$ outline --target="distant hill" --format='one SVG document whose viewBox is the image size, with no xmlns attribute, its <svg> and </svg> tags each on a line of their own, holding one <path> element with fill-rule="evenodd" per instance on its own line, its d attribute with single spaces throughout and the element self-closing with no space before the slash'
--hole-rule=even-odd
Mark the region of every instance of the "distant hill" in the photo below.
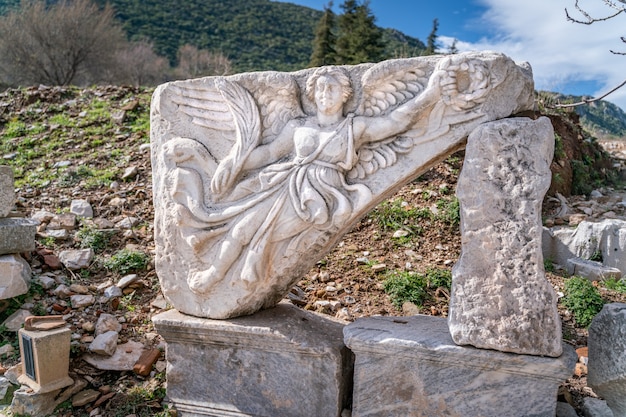
<svg viewBox="0 0 626 417">
<path fill-rule="evenodd" d="M 600 100 L 589 104 L 574 107 L 574 111 L 580 116 L 581 123 L 585 129 L 599 139 L 626 139 L 626 113 L 619 107 L 614 104 L 604 100 Z M 539 93 L 540 97 L 545 97 L 550 100 L 550 104 L 558 104 L 577 103 L 588 97 L 569 95 L 543 91 Z"/>
<path fill-rule="evenodd" d="M 236 72 L 259 70 L 276 70 L 289 71 L 305 68 L 309 62 L 316 25 L 324 12 L 295 4 L 260 0 L 95 0 L 101 4 L 110 3 L 115 8 L 117 15 L 131 39 L 147 39 L 153 41 L 157 53 L 168 58 L 173 64 L 176 59 L 176 53 L 179 47 L 188 43 L 202 49 L 222 52 L 230 59 Z M 384 29 L 384 39 L 388 58 L 418 54 L 426 48 L 423 42 L 393 29 Z M 0 14 L 19 4 L 20 0 L 0 0 Z"/>
</svg>

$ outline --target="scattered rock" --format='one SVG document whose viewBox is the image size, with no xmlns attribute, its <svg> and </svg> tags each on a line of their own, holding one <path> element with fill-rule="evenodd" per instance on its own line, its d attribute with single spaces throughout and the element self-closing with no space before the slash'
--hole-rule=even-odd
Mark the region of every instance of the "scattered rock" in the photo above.
<svg viewBox="0 0 626 417">
<path fill-rule="evenodd" d="M 93 402 L 99 398 L 100 394 L 97 390 L 87 389 L 89 390 L 84 390 L 74 395 L 71 399 L 73 407 L 82 407 Z"/>
<path fill-rule="evenodd" d="M 17 331 L 21 329 L 27 317 L 32 316 L 32 313 L 28 310 L 22 309 L 18 309 L 5 320 L 2 324 L 4 326 L 11 331 Z"/>
<path fill-rule="evenodd" d="M 72 200 L 70 207 L 70 212 L 80 217 L 87 218 L 93 218 L 94 213 L 91 204 L 87 200 L 80 199 L 76 200 Z"/>
<path fill-rule="evenodd" d="M 127 343 L 119 345 L 118 346 L 114 354 L 110 357 L 92 354 L 87 354 L 83 355 L 83 358 L 86 362 L 100 370 L 127 371 L 131 371 L 133 367 L 143 352 L 143 344 L 133 341 L 128 341 Z"/>
<path fill-rule="evenodd" d="M 163 310 L 167 309 L 167 302 L 164 297 L 164 296 L 160 294 L 149 304 L 153 307 L 158 309 Z"/>
<path fill-rule="evenodd" d="M 90 248 L 85 249 L 73 250 L 67 250 L 60 252 L 59 257 L 60 260 L 67 269 L 74 270 L 78 270 L 86 268 L 90 265 L 92 261 L 94 256 L 94 251 Z"/>
<path fill-rule="evenodd" d="M 104 292 L 104 296 L 108 298 L 110 298 L 119 297 L 123 295 L 122 289 L 116 286 L 111 286 L 107 288 L 106 288 Z"/>
<path fill-rule="evenodd" d="M 99 317 L 95 326 L 95 334 L 98 335 L 103 334 L 110 331 L 120 332 L 122 328 L 122 325 L 114 315 L 103 313 Z"/>
<path fill-rule="evenodd" d="M 589 397 L 584 397 L 584 403 L 582 407 L 583 415 L 586 417 L 614 417 L 613 413 L 605 401 L 597 398 Z"/>
<path fill-rule="evenodd" d="M 72 308 L 78 309 L 90 306 L 94 304 L 95 302 L 95 298 L 93 295 L 89 294 L 85 295 L 86 294 L 79 294 L 77 295 L 73 295 L 70 297 Z"/>
<path fill-rule="evenodd" d="M 111 356 L 115 353 L 117 346 L 118 336 L 118 332 L 114 331 L 107 331 L 107 332 L 97 335 L 93 341 L 89 346 L 89 350 L 93 353 L 101 355 Z"/>
<path fill-rule="evenodd" d="M 138 168 L 135 166 L 130 167 L 126 168 L 122 176 L 122 180 L 132 179 L 135 178 L 138 174 Z"/>
<path fill-rule="evenodd" d="M 131 274 L 125 276 L 120 279 L 116 285 L 118 287 L 122 289 L 123 289 L 129 285 L 135 283 L 138 279 L 138 275 L 136 274 Z"/>
<path fill-rule="evenodd" d="M 0 299 L 6 299 L 15 297 L 27 293 L 29 288 L 31 276 L 31 269 L 29 264 L 19 255 L 13 254 L 7 255 L 0 255 Z"/>
</svg>

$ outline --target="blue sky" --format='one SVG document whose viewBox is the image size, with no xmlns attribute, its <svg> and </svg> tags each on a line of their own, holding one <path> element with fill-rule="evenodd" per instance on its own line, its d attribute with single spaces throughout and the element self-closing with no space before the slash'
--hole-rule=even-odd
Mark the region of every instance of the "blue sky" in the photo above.
<svg viewBox="0 0 626 417">
<path fill-rule="evenodd" d="M 626 45 L 620 41 L 620 36 L 626 36 L 626 13 L 609 20 L 591 25 L 580 25 L 566 21 L 565 7 L 575 16 L 574 0 L 390 0 L 370 0 L 370 5 L 378 26 L 394 28 L 425 41 L 432 28 L 433 21 L 436 17 L 439 22 L 438 36 L 443 48 L 456 38 L 458 50 L 493 50 L 505 53 L 517 61 L 528 61 L 532 65 L 537 89 L 554 91 L 570 94 L 596 96 L 606 92 L 626 79 L 626 56 L 610 54 L 609 49 L 626 52 Z M 611 13 L 601 0 L 579 0 L 579 4 L 594 16 L 600 17 Z M 626 111 L 626 86 L 606 98 Z M 321 10 L 328 4 L 328 0 L 289 0 L 289 2 Z M 334 11 L 341 13 L 339 6 L 344 0 L 334 0 Z"/>
</svg>

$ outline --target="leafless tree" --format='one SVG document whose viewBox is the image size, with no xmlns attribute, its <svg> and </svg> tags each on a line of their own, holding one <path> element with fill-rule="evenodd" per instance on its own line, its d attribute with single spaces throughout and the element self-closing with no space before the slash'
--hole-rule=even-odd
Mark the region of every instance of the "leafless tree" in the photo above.
<svg viewBox="0 0 626 417">
<path fill-rule="evenodd" d="M 155 85 L 163 82 L 167 80 L 169 69 L 169 64 L 166 58 L 157 55 L 154 51 L 152 43 L 145 41 L 138 41 L 127 44 L 129 45 L 117 53 L 115 58 L 118 65 L 112 78 L 118 83 L 131 84 L 137 86 Z"/>
<path fill-rule="evenodd" d="M 0 75 L 7 84 L 18 85 L 41 83 L 53 85 L 92 83 L 103 81 L 104 74 L 110 73 L 110 68 L 115 65 L 115 55 L 126 42 L 124 31 L 115 21 L 113 9 L 108 5 L 101 9 L 92 0 L 62 0 L 48 7 L 45 1 L 33 1 L 23 0 L 20 8 L 0 18 Z"/>
<path fill-rule="evenodd" d="M 568 21 L 580 24 L 590 25 L 594 23 L 609 20 L 621 14 L 626 15 L 626 0 L 602 0 L 602 2 L 612 10 L 606 15 L 599 17 L 594 17 L 579 5 L 579 0 L 575 0 L 575 9 L 580 13 L 583 18 L 581 19 L 574 18 L 566 8 L 565 11 Z M 594 102 L 602 99 L 622 87 L 626 85 L 626 79 L 624 81 L 600 97 L 585 99 L 579 102 L 570 104 L 561 104 L 554 106 L 558 108 L 573 107 Z M 626 55 L 626 52 L 621 52 L 610 50 L 611 53 L 621 55 Z M 626 37 L 622 36 L 620 38 L 622 42 L 626 43 Z"/>
<path fill-rule="evenodd" d="M 178 51 L 178 65 L 174 72 L 176 78 L 194 78 L 202 76 L 215 75 L 225 75 L 231 72 L 232 67 L 231 62 L 226 56 L 221 53 L 216 53 L 206 50 L 200 49 L 191 45 L 187 44 L 180 47 Z"/>
</svg>

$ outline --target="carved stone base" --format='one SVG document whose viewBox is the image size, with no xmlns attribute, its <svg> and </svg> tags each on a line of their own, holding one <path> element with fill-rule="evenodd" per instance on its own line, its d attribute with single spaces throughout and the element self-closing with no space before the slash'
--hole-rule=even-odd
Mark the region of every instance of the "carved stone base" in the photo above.
<svg viewBox="0 0 626 417">
<path fill-rule="evenodd" d="M 445 318 L 426 316 L 407 317 L 379 317 L 360 319 L 344 328 L 345 344 L 356 354 L 352 417 L 461 416 L 499 417 L 504 416 L 555 416 L 558 385 L 572 374 L 577 356 L 571 347 L 565 345 L 563 356 L 552 358 L 514 354 L 457 345 L 452 341 Z"/>
<path fill-rule="evenodd" d="M 153 317 L 156 328 L 167 342 L 167 397 L 180 416 L 253 417 L 279 416 L 288 417 L 315 416 L 338 417 L 350 399 L 353 357 L 343 343 L 342 324 L 299 309 L 289 304 L 280 304 L 275 308 L 259 312 L 254 315 L 226 320 L 216 320 L 193 317 L 171 310 Z"/>
</svg>

